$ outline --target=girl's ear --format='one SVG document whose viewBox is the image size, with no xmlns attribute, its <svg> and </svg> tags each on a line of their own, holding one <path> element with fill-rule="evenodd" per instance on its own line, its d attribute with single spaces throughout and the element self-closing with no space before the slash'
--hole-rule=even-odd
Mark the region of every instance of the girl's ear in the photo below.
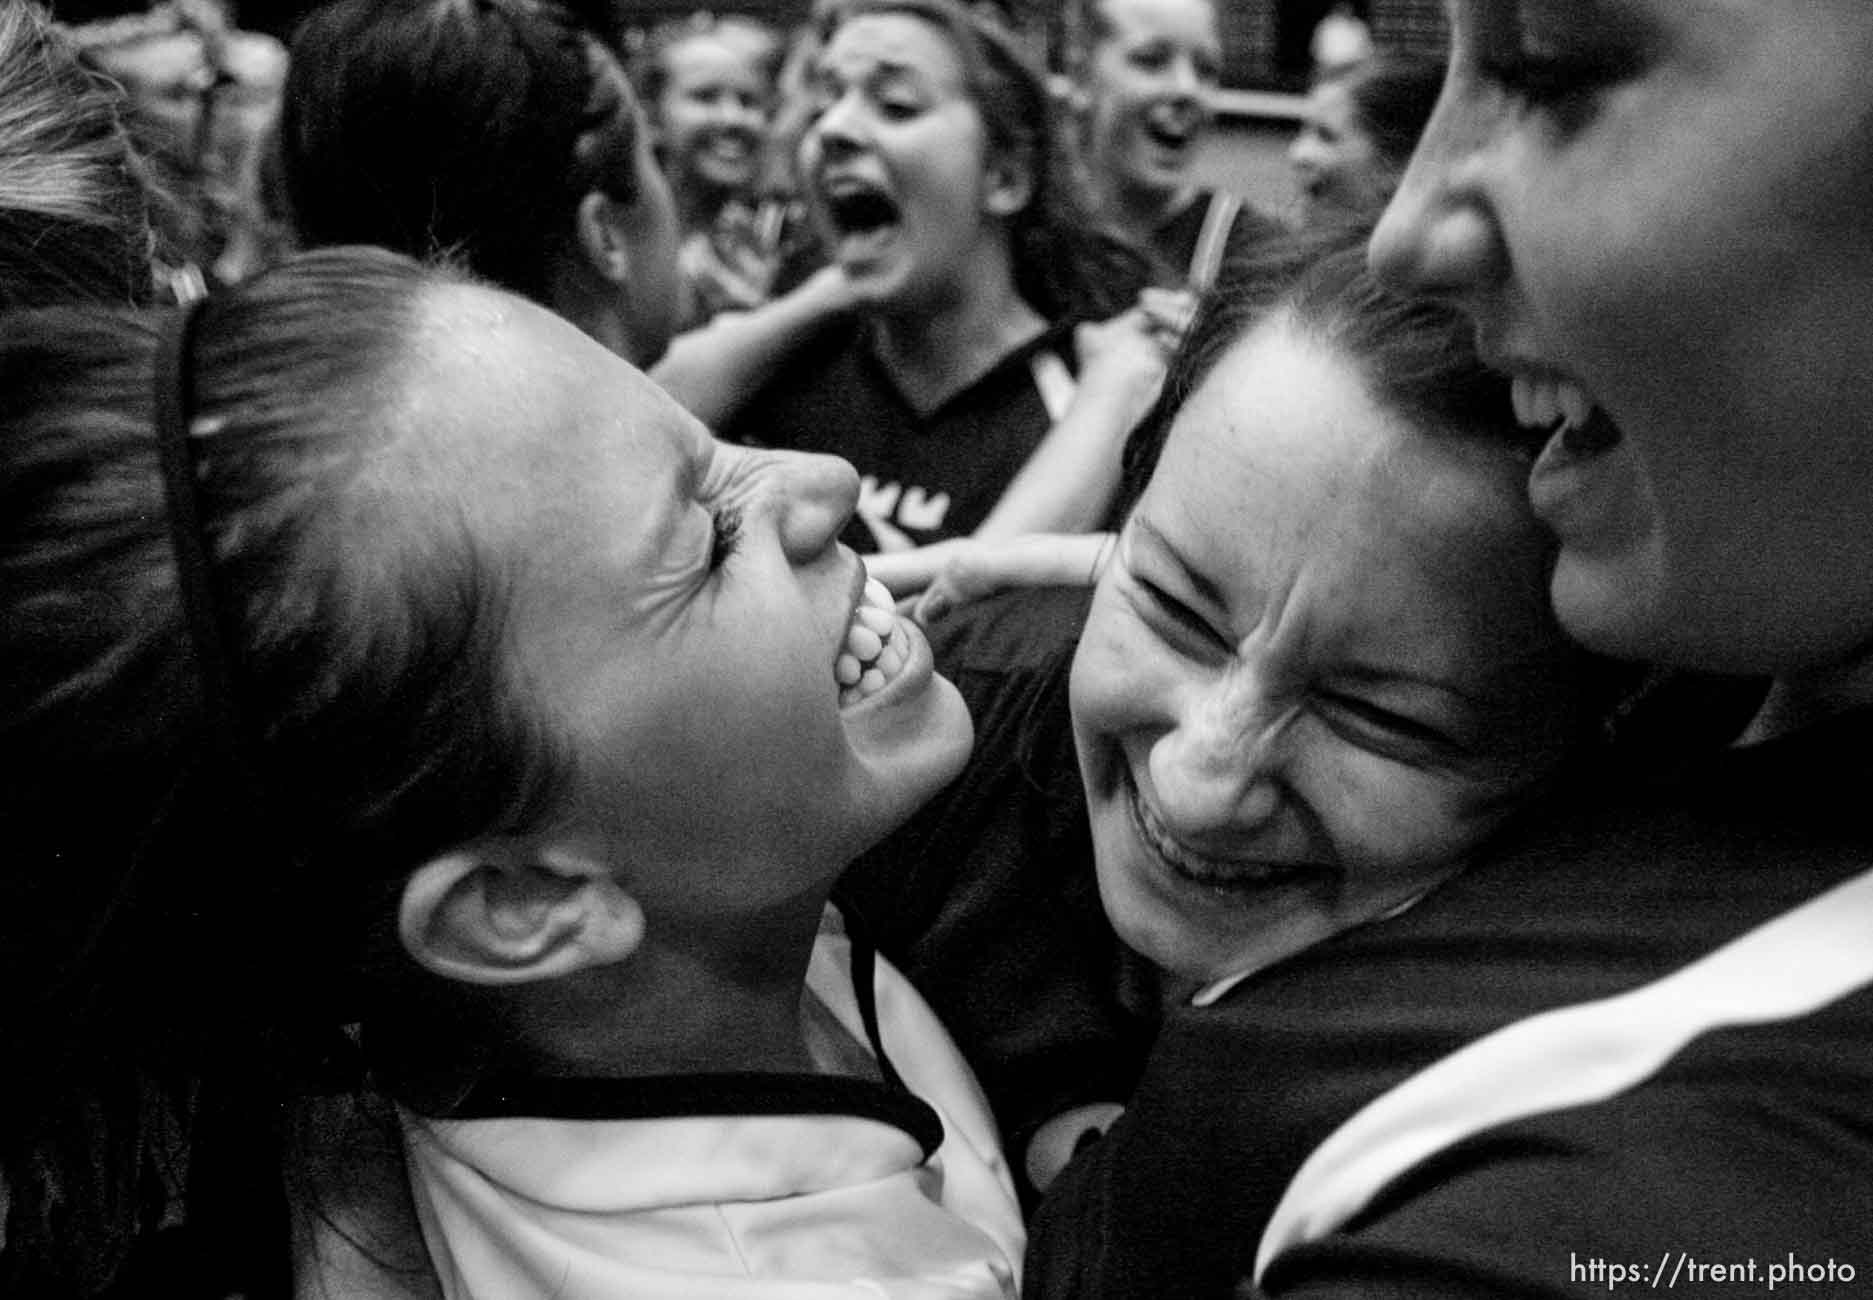
<svg viewBox="0 0 1873 1300">
<path fill-rule="evenodd" d="M 991 161 L 988 168 L 983 203 L 984 211 L 999 218 L 1012 216 L 1027 208 L 1033 196 L 1033 178 L 1032 169 L 1024 158 L 1011 153 Z"/>
<path fill-rule="evenodd" d="M 502 986 L 549 979 L 624 960 L 640 947 L 646 926 L 643 911 L 600 860 L 560 848 L 522 842 L 461 849 L 425 862 L 406 882 L 399 905 L 399 934 L 406 951 L 424 970 L 473 985 Z"/>
<path fill-rule="evenodd" d="M 593 190 L 582 197 L 576 211 L 576 229 L 580 252 L 588 267 L 601 278 L 615 285 L 629 284 L 632 278 L 631 250 L 623 232 L 618 201 L 601 192 Z"/>
</svg>

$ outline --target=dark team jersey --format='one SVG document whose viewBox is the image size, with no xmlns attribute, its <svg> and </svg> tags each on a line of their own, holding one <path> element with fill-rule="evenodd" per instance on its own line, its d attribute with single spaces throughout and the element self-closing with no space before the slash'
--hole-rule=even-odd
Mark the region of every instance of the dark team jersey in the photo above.
<svg viewBox="0 0 1873 1300">
<path fill-rule="evenodd" d="M 1577 1296 L 1624 1281 L 1694 1295 L 1730 1294 L 1755 1263 L 1755 1285 L 1766 1291 L 1770 1266 L 1802 1266 L 1802 1295 L 1860 1294 L 1873 1283 L 1873 710 L 1767 744 L 1729 751 L 1663 785 L 1560 810 L 1399 918 L 1345 934 L 1249 980 L 1209 1008 L 1180 1008 L 1166 1020 L 1128 1111 L 1098 1145 L 1082 1153 L 1041 1207 L 1029 1247 L 1028 1292 L 1035 1296 L 1227 1296 L 1251 1279 L 1278 1202 L 1291 1199 L 1271 1236 L 1259 1291 L 1269 1296 Z M 1367 1184 L 1341 1210 L 1298 1232 L 1310 1212 L 1296 1170 Z M 1396 1154 L 1364 1172 L 1334 1132 L 1364 1108 L 1350 1151 L 1355 1158 Z"/>
<path fill-rule="evenodd" d="M 903 549 L 974 532 L 1069 401 L 1076 366 L 1070 323 L 1057 324 L 1002 359 L 985 374 L 926 414 L 915 410 L 876 356 L 862 322 L 830 329 L 788 361 L 783 370 L 752 397 L 721 433 L 732 441 L 840 455 L 857 466 L 864 483 L 857 512 L 843 540 L 862 552 Z"/>
</svg>

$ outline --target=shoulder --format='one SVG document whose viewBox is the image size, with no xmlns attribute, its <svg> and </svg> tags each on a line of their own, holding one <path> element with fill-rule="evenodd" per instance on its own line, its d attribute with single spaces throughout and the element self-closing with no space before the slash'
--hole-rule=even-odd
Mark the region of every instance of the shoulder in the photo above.
<svg viewBox="0 0 1873 1300">
<path fill-rule="evenodd" d="M 1496 1129 L 1443 1151 L 1398 1180 L 1345 1229 L 1277 1255 L 1260 1280 L 1266 1296 L 1570 1296 L 1632 1284 L 1704 1294 L 1716 1283 L 1768 1283 L 1767 1269 L 1794 1261 L 1833 1267 L 1835 1284 L 1859 1279 L 1840 1276 L 1839 1267 L 1867 1269 L 1864 1226 L 1873 1207 L 1873 1104 L 1863 1068 L 1833 1082 L 1858 1089 L 1829 1096 L 1780 1087 L 1773 1078 L 1690 1081 L 1681 1076 L 1591 1107 L 1568 1110 Z"/>
</svg>

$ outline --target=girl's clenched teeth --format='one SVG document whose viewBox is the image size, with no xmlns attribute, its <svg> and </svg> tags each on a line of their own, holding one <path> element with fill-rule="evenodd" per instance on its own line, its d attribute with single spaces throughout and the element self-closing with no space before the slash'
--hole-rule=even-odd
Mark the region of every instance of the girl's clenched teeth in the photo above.
<svg viewBox="0 0 1873 1300">
<path fill-rule="evenodd" d="M 903 637 L 897 634 L 898 621 L 894 602 L 888 590 L 874 579 L 868 579 L 841 649 L 835 661 L 835 676 L 839 689 L 838 701 L 841 707 L 855 704 L 882 689 L 903 667 L 908 658 Z"/>
</svg>

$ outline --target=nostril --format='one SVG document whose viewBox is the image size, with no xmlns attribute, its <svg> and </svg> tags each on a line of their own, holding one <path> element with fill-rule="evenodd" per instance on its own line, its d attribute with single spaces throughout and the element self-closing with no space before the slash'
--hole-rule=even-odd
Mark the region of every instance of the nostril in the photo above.
<svg viewBox="0 0 1873 1300">
<path fill-rule="evenodd" d="M 1505 272 L 1508 259 L 1491 216 L 1476 202 L 1425 201 L 1407 173 L 1406 181 L 1395 193 L 1375 229 L 1368 247 L 1368 262 L 1375 276 L 1389 286 L 1406 292 L 1446 296 L 1459 295 L 1492 283 Z"/>
</svg>

